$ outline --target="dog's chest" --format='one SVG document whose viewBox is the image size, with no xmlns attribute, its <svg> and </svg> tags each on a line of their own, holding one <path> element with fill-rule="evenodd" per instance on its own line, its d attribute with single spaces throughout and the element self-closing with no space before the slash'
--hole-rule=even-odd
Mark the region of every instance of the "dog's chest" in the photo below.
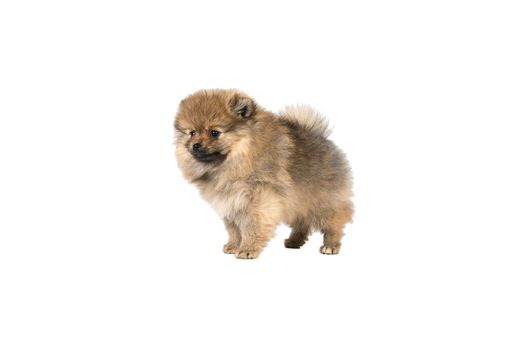
<svg viewBox="0 0 525 350">
<path fill-rule="evenodd" d="M 218 213 L 221 218 L 228 218 L 239 212 L 244 211 L 247 207 L 249 199 L 247 191 L 241 186 L 231 186 L 231 187 L 217 191 L 218 190 L 210 190 L 202 192 L 203 197 L 208 201 L 214 210 Z"/>
</svg>

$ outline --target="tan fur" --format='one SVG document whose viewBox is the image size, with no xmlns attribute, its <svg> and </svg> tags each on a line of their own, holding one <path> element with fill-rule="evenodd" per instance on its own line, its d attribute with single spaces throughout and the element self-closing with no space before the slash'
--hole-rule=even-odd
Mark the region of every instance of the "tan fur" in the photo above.
<svg viewBox="0 0 525 350">
<path fill-rule="evenodd" d="M 180 169 L 187 180 L 196 185 L 203 196 L 224 220 L 230 238 L 223 248 L 224 252 L 245 259 L 257 258 L 274 234 L 275 227 L 281 222 L 292 226 L 292 233 L 285 243 L 287 248 L 298 248 L 303 245 L 312 231 L 319 230 L 324 234 L 324 243 L 320 250 L 323 254 L 338 254 L 344 225 L 352 220 L 353 211 L 350 168 L 342 152 L 326 138 L 329 132 L 326 121 L 317 111 L 305 106 L 288 107 L 279 116 L 263 109 L 244 93 L 234 90 L 201 90 L 181 101 L 175 122 L 176 134 L 176 155 Z M 221 133 L 217 136 L 213 136 L 216 131 Z"/>
</svg>

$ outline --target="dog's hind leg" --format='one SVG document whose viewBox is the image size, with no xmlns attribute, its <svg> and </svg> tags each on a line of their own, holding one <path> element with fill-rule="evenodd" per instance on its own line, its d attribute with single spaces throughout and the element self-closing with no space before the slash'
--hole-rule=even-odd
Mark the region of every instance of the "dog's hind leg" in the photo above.
<svg viewBox="0 0 525 350">
<path fill-rule="evenodd" d="M 320 229 L 324 236 L 324 240 L 323 244 L 320 248 L 320 253 L 325 254 L 331 255 L 338 254 L 340 250 L 342 236 L 344 235 L 343 231 L 345 224 L 352 221 L 353 213 L 353 206 L 351 202 L 349 202 L 338 210 L 327 222 L 324 228 Z"/>
<path fill-rule="evenodd" d="M 291 225 L 292 231 L 289 237 L 285 239 L 284 244 L 286 248 L 298 249 L 307 241 L 309 236 L 311 232 L 311 226 L 304 220 L 300 220 L 298 219 Z"/>
</svg>

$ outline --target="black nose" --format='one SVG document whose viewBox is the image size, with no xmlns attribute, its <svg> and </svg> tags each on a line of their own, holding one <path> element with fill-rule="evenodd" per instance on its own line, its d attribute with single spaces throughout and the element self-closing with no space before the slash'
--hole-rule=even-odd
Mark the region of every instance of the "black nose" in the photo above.
<svg viewBox="0 0 525 350">
<path fill-rule="evenodd" d="M 194 143 L 192 147 L 194 151 L 195 151 L 199 150 L 202 146 L 202 144 L 200 143 Z"/>
</svg>

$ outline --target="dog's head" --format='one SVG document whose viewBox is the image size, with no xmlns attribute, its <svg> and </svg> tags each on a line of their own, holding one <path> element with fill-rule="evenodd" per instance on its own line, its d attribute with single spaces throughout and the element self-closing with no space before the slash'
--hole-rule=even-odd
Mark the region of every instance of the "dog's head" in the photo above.
<svg viewBox="0 0 525 350">
<path fill-rule="evenodd" d="M 251 136 L 249 130 L 254 117 L 257 113 L 257 105 L 252 99 L 243 93 L 235 90 L 201 90 L 187 97 L 180 103 L 178 112 L 175 119 L 177 154 L 179 165 L 189 171 L 200 173 L 211 168 L 220 166 L 242 141 Z"/>
</svg>

